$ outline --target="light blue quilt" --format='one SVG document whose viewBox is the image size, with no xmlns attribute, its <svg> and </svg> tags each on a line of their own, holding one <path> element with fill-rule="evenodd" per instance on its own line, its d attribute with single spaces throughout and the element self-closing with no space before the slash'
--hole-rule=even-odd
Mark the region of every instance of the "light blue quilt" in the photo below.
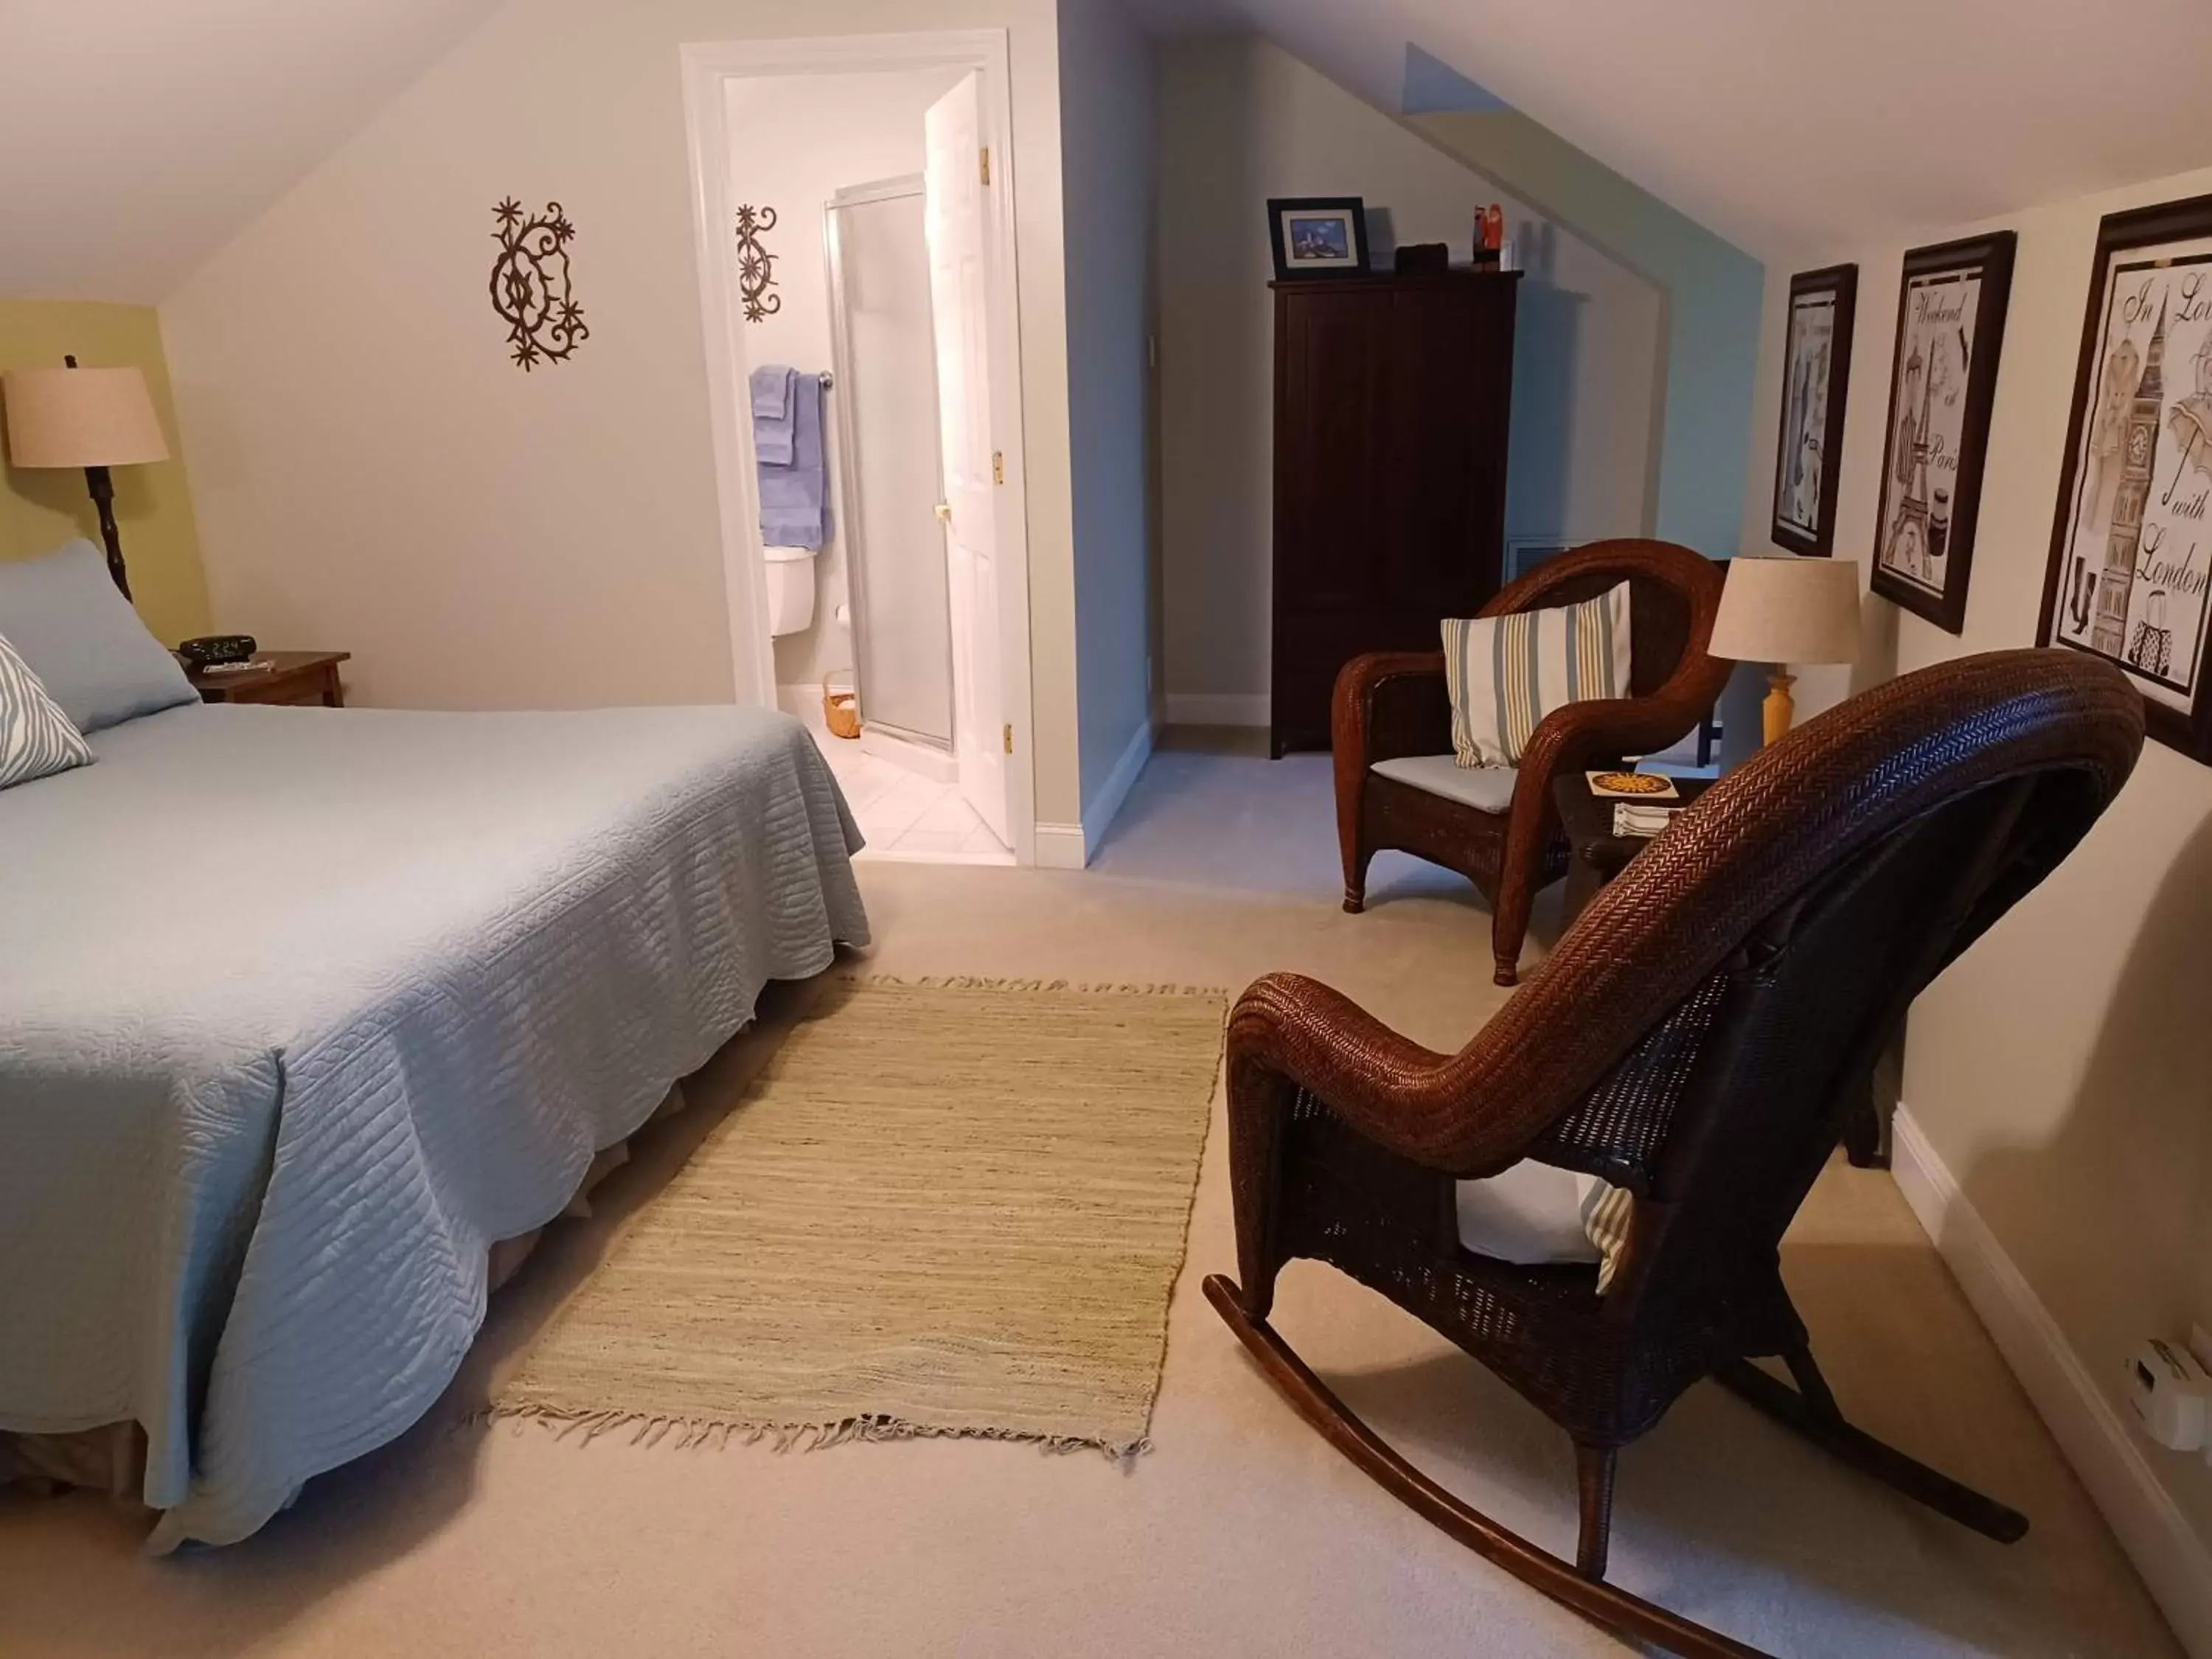
<svg viewBox="0 0 2212 1659">
<path fill-rule="evenodd" d="M 95 764 L 0 793 L 0 1429 L 64 1432 L 135 1418 L 149 1437 L 145 1501 L 164 1510 L 154 1546 L 242 1539 L 287 1504 L 303 1482 L 400 1434 L 444 1389 L 484 1316 L 488 1245 L 541 1225 L 564 1207 L 596 1149 L 623 1138 L 749 1018 L 765 981 L 817 973 L 868 928 L 848 860 L 860 838 L 811 738 L 787 716 L 733 708 L 467 714 L 196 705 L 98 732 Z"/>
</svg>

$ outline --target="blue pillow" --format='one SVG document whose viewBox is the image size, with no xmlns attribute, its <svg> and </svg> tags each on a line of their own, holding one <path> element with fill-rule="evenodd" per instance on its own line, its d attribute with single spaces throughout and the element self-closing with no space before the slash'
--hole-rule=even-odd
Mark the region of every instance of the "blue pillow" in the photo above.
<svg viewBox="0 0 2212 1659">
<path fill-rule="evenodd" d="M 26 560 L 0 560 L 0 632 L 76 726 L 86 734 L 166 708 L 198 701 L 198 696 L 173 656 L 157 641 L 112 581 L 99 547 L 81 538 L 45 556 Z"/>
</svg>

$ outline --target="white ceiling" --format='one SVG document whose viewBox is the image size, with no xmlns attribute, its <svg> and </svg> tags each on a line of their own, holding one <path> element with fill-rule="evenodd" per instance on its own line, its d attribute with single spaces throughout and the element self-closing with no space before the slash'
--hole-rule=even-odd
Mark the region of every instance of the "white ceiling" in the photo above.
<svg viewBox="0 0 2212 1659">
<path fill-rule="evenodd" d="M 1407 45 L 1419 46 L 1715 230 L 1769 258 L 1892 235 L 1903 238 L 2033 204 L 2212 164 L 2212 6 L 2203 0 L 1128 0 L 1158 30 L 1264 33 L 1382 108 L 1396 109 Z M 487 14 L 499 0 L 0 0 L 0 294 L 158 301 Z"/>
<path fill-rule="evenodd" d="M 158 301 L 497 5 L 497 0 L 0 0 L 0 295 Z"/>
</svg>

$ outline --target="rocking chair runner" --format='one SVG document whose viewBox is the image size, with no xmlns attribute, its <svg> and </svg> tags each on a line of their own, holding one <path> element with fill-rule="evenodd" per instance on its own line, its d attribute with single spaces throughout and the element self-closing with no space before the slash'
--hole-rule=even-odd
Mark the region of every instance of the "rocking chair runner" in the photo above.
<svg viewBox="0 0 2212 1659">
<path fill-rule="evenodd" d="M 2067 855 L 2125 781 L 2142 744 L 2142 701 L 2112 666 L 2078 653 L 2044 649 L 1971 657 L 1899 678 L 1809 722 L 1707 793 L 1584 912 L 1525 987 L 1455 1056 L 1419 1048 L 1322 984 L 1287 974 L 1259 980 L 1236 1005 L 1229 1035 L 1231 1150 L 1241 1285 L 1211 1276 L 1207 1297 L 1296 1408 L 1372 1477 L 1462 1541 L 1601 1625 L 1686 1655 L 1752 1655 L 1754 1650 L 1604 1582 L 1615 1455 L 1706 1375 L 1854 1467 L 2001 1542 L 2022 1535 L 2025 1519 L 1850 1426 L 1822 1379 L 1779 1273 L 1778 1242 L 1867 1090 L 1872 1066 L 1919 990 Z M 1572 1565 L 1474 1511 L 1405 1463 L 1339 1402 L 1267 1324 L 1279 1268 L 1297 1256 L 1327 1261 L 1427 1322 L 1485 1363 L 1569 1433 L 1577 1447 L 1582 1525 Z M 1463 1249 L 1455 1231 L 1455 1183 L 1495 1175 L 1525 1158 L 1598 1176 L 1632 1194 L 1626 1252 L 1605 1294 L 1587 1263 L 1510 1264 Z M 1796 1388 L 1749 1363 L 1755 1356 L 1782 1358 Z"/>
</svg>

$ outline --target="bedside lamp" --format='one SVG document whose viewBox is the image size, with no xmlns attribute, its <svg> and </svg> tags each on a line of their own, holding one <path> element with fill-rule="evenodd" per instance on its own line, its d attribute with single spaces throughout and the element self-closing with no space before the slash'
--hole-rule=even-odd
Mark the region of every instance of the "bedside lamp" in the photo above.
<svg viewBox="0 0 2212 1659">
<path fill-rule="evenodd" d="M 1826 557 L 1741 556 L 1730 561 L 1709 648 L 1713 656 L 1772 665 L 1764 708 L 1764 742 L 1771 744 L 1789 731 L 1794 714 L 1790 663 L 1850 663 L 1858 654 L 1861 612 L 1856 563 Z"/>
<path fill-rule="evenodd" d="M 113 490 L 109 467 L 163 461 L 169 453 L 141 370 L 134 367 L 79 368 L 72 355 L 63 368 L 9 370 L 3 380 L 9 460 L 19 469 L 83 467 L 99 520 L 110 574 L 126 599 L 130 591 L 112 507 Z"/>
</svg>

